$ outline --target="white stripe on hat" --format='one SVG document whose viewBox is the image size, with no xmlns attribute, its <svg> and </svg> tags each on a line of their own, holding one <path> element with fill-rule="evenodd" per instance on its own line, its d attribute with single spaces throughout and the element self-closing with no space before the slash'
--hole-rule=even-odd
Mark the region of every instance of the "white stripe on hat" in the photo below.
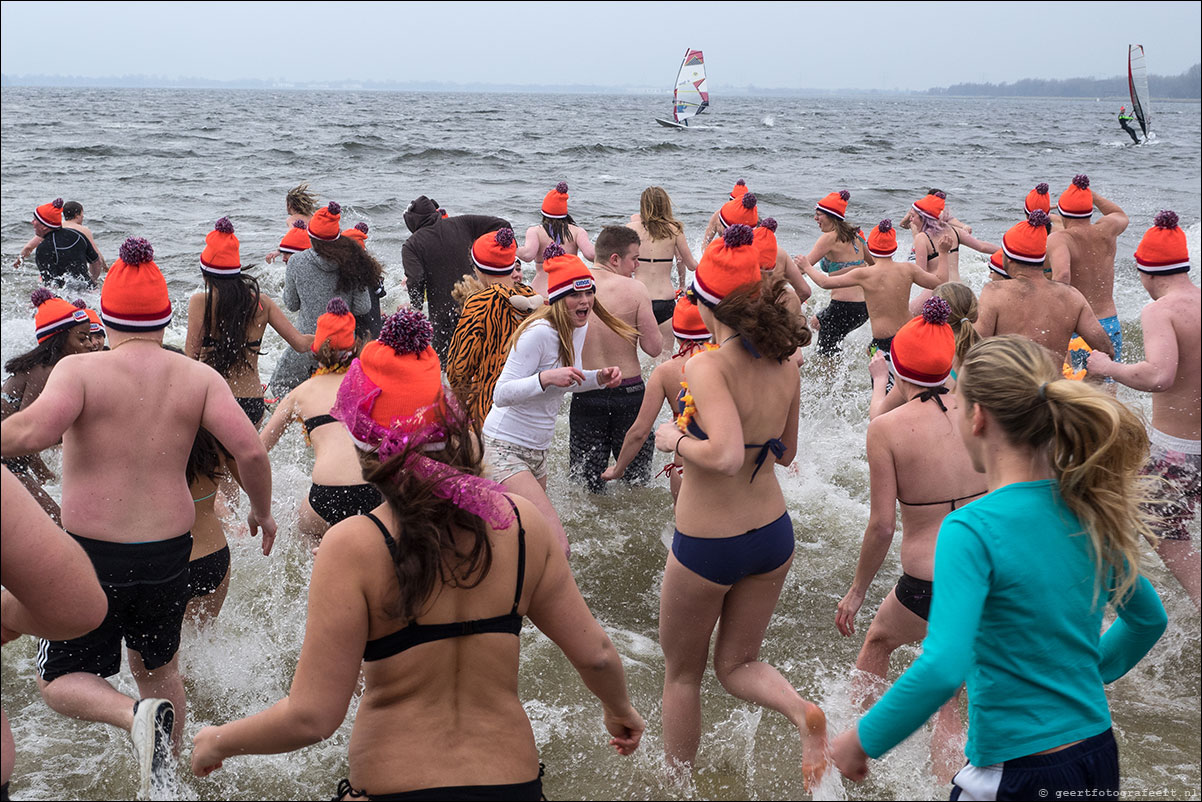
<svg viewBox="0 0 1202 802">
<path fill-rule="evenodd" d="M 841 220 L 845 220 L 844 215 L 834 210 L 824 206 L 820 203 L 817 203 L 815 207 L 816 209 L 835 217 Z"/>
<path fill-rule="evenodd" d="M 48 221 L 43 218 L 38 212 L 35 207 L 34 214 L 35 218 L 44 225 L 49 228 L 58 229 L 62 227 L 61 224 L 56 224 Z"/>
<path fill-rule="evenodd" d="M 123 326 L 131 328 L 151 330 L 162 328 L 169 324 L 172 318 L 173 313 L 169 310 L 165 317 L 155 319 L 133 319 L 115 316 L 106 312 L 101 309 L 101 316 L 102 320 L 109 324 L 119 328 Z"/>
</svg>

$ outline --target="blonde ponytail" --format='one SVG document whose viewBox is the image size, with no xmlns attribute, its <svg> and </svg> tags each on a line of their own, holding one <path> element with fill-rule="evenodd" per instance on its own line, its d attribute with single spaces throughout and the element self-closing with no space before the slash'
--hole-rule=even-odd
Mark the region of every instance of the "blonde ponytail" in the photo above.
<svg viewBox="0 0 1202 802">
<path fill-rule="evenodd" d="M 948 321 L 955 333 L 955 344 L 954 363 L 960 365 L 971 348 L 981 339 L 973 325 L 977 321 L 979 312 L 977 299 L 971 288 L 959 282 L 947 282 L 940 285 L 934 290 L 934 294 L 948 302 L 951 309 Z"/>
</svg>

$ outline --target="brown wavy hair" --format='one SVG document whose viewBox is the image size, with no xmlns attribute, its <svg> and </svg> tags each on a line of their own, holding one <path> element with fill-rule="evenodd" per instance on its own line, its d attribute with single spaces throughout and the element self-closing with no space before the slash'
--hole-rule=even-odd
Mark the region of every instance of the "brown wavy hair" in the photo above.
<svg viewBox="0 0 1202 802">
<path fill-rule="evenodd" d="M 340 236 L 335 240 L 327 242 L 313 237 L 311 246 L 315 254 L 338 266 L 338 276 L 335 288 L 335 292 L 353 292 L 361 290 L 374 291 L 380 284 L 383 274 L 383 266 L 362 246 L 347 237 Z"/>
<path fill-rule="evenodd" d="M 795 351 L 811 343 L 812 333 L 802 318 L 792 313 L 784 303 L 783 296 L 787 289 L 787 283 L 783 278 L 770 274 L 760 281 L 742 285 L 723 298 L 712 310 L 715 317 L 747 339 L 761 355 L 781 361 L 790 357 Z"/>
<path fill-rule="evenodd" d="M 640 199 L 640 217 L 644 226 L 654 241 L 673 239 L 684 231 L 682 224 L 674 217 L 670 198 L 668 194 L 662 187 L 652 186 L 644 190 Z"/>
<path fill-rule="evenodd" d="M 287 192 L 286 197 L 286 209 L 289 214 L 295 214 L 310 218 L 315 212 L 317 207 L 317 196 L 309 190 L 309 184 L 305 181 Z"/>
</svg>

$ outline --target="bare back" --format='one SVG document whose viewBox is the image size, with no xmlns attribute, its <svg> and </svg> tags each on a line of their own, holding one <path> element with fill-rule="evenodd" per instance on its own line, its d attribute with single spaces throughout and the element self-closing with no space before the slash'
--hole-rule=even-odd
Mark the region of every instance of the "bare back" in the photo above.
<svg viewBox="0 0 1202 802">
<path fill-rule="evenodd" d="M 1074 332 L 1080 333 L 1091 347 L 1112 353 L 1112 346 L 1081 293 L 1073 287 L 1043 278 L 1028 278 L 1015 276 L 1009 280 L 990 282 L 983 287 L 980 296 L 980 310 L 976 329 L 983 338 L 1005 334 L 1019 334 L 1045 347 L 1060 359 L 1064 359 Z"/>
<path fill-rule="evenodd" d="M 1117 315 L 1117 310 L 1113 298 L 1115 257 L 1117 248 L 1117 236 L 1103 219 L 1094 224 L 1087 221 L 1066 221 L 1064 228 L 1049 235 L 1048 249 L 1055 269 L 1055 253 L 1059 245 L 1065 248 L 1069 256 L 1070 271 L 1069 276 L 1071 284 L 1082 293 L 1099 319 Z"/>
<path fill-rule="evenodd" d="M 1199 354 L 1202 349 L 1202 335 L 1199 310 L 1202 303 L 1202 293 L 1195 285 L 1187 289 L 1170 293 L 1152 303 L 1159 314 L 1170 321 L 1177 344 L 1177 369 L 1172 385 L 1164 391 L 1152 395 L 1153 414 L 1152 425 L 1157 429 L 1172 436 L 1190 440 L 1202 439 L 1202 426 L 1200 422 L 1200 401 L 1202 397 L 1202 364 L 1199 360 Z"/>
<path fill-rule="evenodd" d="M 907 263 L 900 263 L 878 258 L 876 264 L 856 269 L 856 276 L 864 292 L 864 299 L 867 305 L 873 337 L 885 339 L 894 336 L 911 317 L 909 310 L 910 291 L 913 284 L 911 271 L 918 269 Z"/>
<path fill-rule="evenodd" d="M 522 248 L 519 252 L 519 258 L 525 255 L 522 251 L 528 251 L 532 240 L 537 243 L 533 259 L 535 267 L 535 274 L 531 285 L 536 293 L 546 298 L 547 292 L 547 279 L 543 266 L 543 254 L 545 250 L 554 241 L 543 225 L 529 227 L 526 234 L 526 238 Z M 580 226 L 572 225 L 568 228 L 572 234 L 572 238 L 558 243 L 567 255 L 581 255 L 590 261 L 594 258 L 590 248 L 582 254 L 579 243 L 588 241 L 588 235 Z"/>
<path fill-rule="evenodd" d="M 359 452 L 342 422 L 336 422 L 317 425 L 309 431 L 309 440 L 314 452 L 314 461 L 312 480 L 314 484 L 341 486 L 360 484 L 364 482 L 359 457 Z M 312 376 L 292 391 L 294 414 L 302 421 L 329 414 L 336 400 L 338 390 L 345 374 L 326 374 Z"/>
<path fill-rule="evenodd" d="M 651 298 L 658 300 L 669 300 L 675 297 L 675 289 L 672 283 L 672 271 L 676 262 L 677 238 L 655 240 L 643 224 L 640 215 L 634 213 L 628 226 L 639 234 L 640 242 L 638 257 L 640 263 L 635 274 L 636 278 L 646 286 Z"/>
<path fill-rule="evenodd" d="M 596 298 L 610 313 L 640 332 L 640 340 L 647 327 L 656 327 L 647 289 L 639 280 L 611 273 L 603 267 L 594 266 L 593 273 L 596 286 Z M 623 379 L 634 378 L 642 375 L 636 346 L 612 330 L 590 311 L 589 324 L 582 351 L 583 368 L 592 370 L 614 365 L 621 369 Z M 644 327 L 640 329 L 640 320 Z"/>
</svg>

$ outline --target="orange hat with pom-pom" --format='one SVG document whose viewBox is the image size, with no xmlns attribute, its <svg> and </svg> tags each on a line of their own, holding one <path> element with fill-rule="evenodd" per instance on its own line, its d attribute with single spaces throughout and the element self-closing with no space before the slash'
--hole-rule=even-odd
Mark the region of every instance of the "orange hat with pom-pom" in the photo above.
<svg viewBox="0 0 1202 802">
<path fill-rule="evenodd" d="M 673 334 L 678 338 L 684 340 L 708 340 L 712 336 L 702 320 L 697 306 L 684 297 L 680 297 L 677 302 L 673 312 L 672 321 Z"/>
<path fill-rule="evenodd" d="M 36 207 L 34 211 L 34 216 L 37 221 L 50 228 L 55 229 L 62 227 L 62 210 L 64 203 L 63 198 L 57 198 L 53 201 Z"/>
<path fill-rule="evenodd" d="M 541 213 L 548 218 L 564 218 L 568 216 L 568 204 L 569 196 L 567 183 L 561 181 L 550 191 L 545 196 L 541 206 Z"/>
<path fill-rule="evenodd" d="M 1005 278 L 1011 278 L 1004 266 L 1004 251 L 999 249 L 991 255 L 988 265 L 990 271 Z"/>
<path fill-rule="evenodd" d="M 911 208 L 923 216 L 929 219 L 936 220 L 940 218 L 945 208 L 945 201 L 946 195 L 942 192 L 936 192 L 927 195 L 921 199 L 913 203 Z"/>
<path fill-rule="evenodd" d="M 920 386 L 933 387 L 941 385 L 949 378 L 955 352 L 955 334 L 947 323 L 951 310 L 947 301 L 936 296 L 924 302 L 922 315 L 914 318 L 904 325 L 893 338 L 890 350 L 890 359 L 894 374 L 904 380 Z"/>
<path fill-rule="evenodd" d="M 317 321 L 314 340 L 311 346 L 311 351 L 316 354 L 327 341 L 331 349 L 337 352 L 347 352 L 354 348 L 356 321 L 345 301 L 340 297 L 334 297 L 327 304 L 326 312 L 319 316 Z"/>
<path fill-rule="evenodd" d="M 294 254 L 309 249 L 311 245 L 310 237 L 304 220 L 299 219 L 294 222 L 280 242 L 279 250 L 284 253 Z"/>
<path fill-rule="evenodd" d="M 1080 174 L 1075 176 L 1068 188 L 1058 198 L 1057 208 L 1062 216 L 1076 218 L 1088 218 L 1092 216 L 1093 210 L 1093 198 L 1088 175 Z"/>
<path fill-rule="evenodd" d="M 75 326 L 89 323 L 86 311 L 67 301 L 56 296 L 47 288 L 37 288 L 31 295 L 31 302 L 35 309 L 35 336 L 39 344 L 59 333 Z"/>
<path fill-rule="evenodd" d="M 1190 269 L 1190 263 L 1186 235 L 1179 225 L 1178 215 L 1174 212 L 1165 210 L 1158 213 L 1154 220 L 1154 225 L 1146 231 L 1134 255 L 1137 267 L 1140 272 L 1152 275 L 1168 275 L 1186 272 Z"/>
<path fill-rule="evenodd" d="M 744 179 L 739 179 L 732 189 L 729 196 L 729 200 L 735 200 L 748 192 L 749 188 Z"/>
<path fill-rule="evenodd" d="M 309 236 L 320 241 L 335 241 L 341 236 L 340 223 L 340 217 L 341 207 L 337 202 L 331 201 L 327 206 L 320 209 L 314 214 L 309 224 Z"/>
<path fill-rule="evenodd" d="M 867 247 L 872 256 L 888 259 L 894 255 L 898 248 L 896 233 L 890 219 L 885 219 L 872 229 L 867 239 Z"/>
<path fill-rule="evenodd" d="M 757 225 L 759 221 L 756 196 L 752 193 L 748 192 L 735 199 L 724 204 L 719 211 L 719 221 L 723 227 L 727 227 L 738 224 L 753 227 Z"/>
<path fill-rule="evenodd" d="M 1038 209 L 1050 214 L 1051 209 L 1050 204 L 1049 185 L 1046 183 L 1040 183 L 1027 194 L 1024 204 L 1025 212 L 1028 214 Z"/>
<path fill-rule="evenodd" d="M 775 268 L 778 254 L 778 244 L 775 234 L 777 223 L 774 218 L 765 218 L 759 225 L 753 229 L 753 246 L 757 249 L 759 267 L 763 270 L 771 270 Z"/>
<path fill-rule="evenodd" d="M 759 254 L 754 245 L 754 232 L 747 225 L 737 224 L 729 227 L 722 237 L 715 240 L 707 249 L 699 262 L 691 287 L 697 298 L 710 306 L 715 306 L 736 289 L 745 285 L 760 282 Z"/>
<path fill-rule="evenodd" d="M 596 288 L 591 271 L 578 256 L 566 254 L 558 244 L 553 243 L 544 250 L 543 268 L 547 276 L 548 292 L 547 301 L 549 305 L 573 292 L 582 292 Z"/>
<path fill-rule="evenodd" d="M 207 235 L 205 247 L 200 258 L 202 272 L 216 278 L 240 276 L 241 271 L 239 241 L 235 235 L 232 223 L 228 217 L 222 217 L 216 223 L 213 231 Z"/>
<path fill-rule="evenodd" d="M 1009 229 L 1003 237 L 1002 248 L 1006 257 L 1013 261 L 1030 266 L 1038 266 L 1043 264 L 1047 255 L 1048 226 L 1050 219 L 1046 213 L 1038 210 L 1031 213 L 1026 221 L 1020 222 Z"/>
<path fill-rule="evenodd" d="M 417 413 L 439 403 L 443 395 L 440 360 L 431 345 L 433 331 L 431 323 L 419 312 L 405 307 L 384 320 L 379 338 L 365 345 L 357 361 L 364 376 L 378 388 L 378 393 L 360 400 L 370 407 L 370 418 L 381 427 L 394 428 L 400 421 L 416 427 L 425 421 L 414 418 Z M 344 392 L 340 386 L 339 397 Z"/>
<path fill-rule="evenodd" d="M 823 212 L 840 220 L 845 220 L 847 205 L 850 198 L 850 193 L 846 190 L 840 190 L 842 191 L 830 193 L 816 204 L 815 209 Z"/>
<path fill-rule="evenodd" d="M 357 223 L 352 227 L 342 231 L 341 235 L 355 241 L 362 247 L 366 248 L 366 241 L 368 237 L 369 227 L 367 223 L 361 221 Z"/>
<path fill-rule="evenodd" d="M 101 316 L 107 326 L 122 332 L 155 331 L 166 327 L 172 319 L 172 307 L 166 281 L 153 259 L 153 246 L 144 238 L 130 237 L 120 246 L 118 259 L 109 271 L 102 288 L 101 297 Z"/>
<path fill-rule="evenodd" d="M 516 259 L 517 248 L 515 235 L 511 228 L 506 227 L 486 233 L 474 241 L 470 251 L 471 258 L 476 268 L 485 274 L 496 276 L 507 276 L 513 272 Z"/>
</svg>

